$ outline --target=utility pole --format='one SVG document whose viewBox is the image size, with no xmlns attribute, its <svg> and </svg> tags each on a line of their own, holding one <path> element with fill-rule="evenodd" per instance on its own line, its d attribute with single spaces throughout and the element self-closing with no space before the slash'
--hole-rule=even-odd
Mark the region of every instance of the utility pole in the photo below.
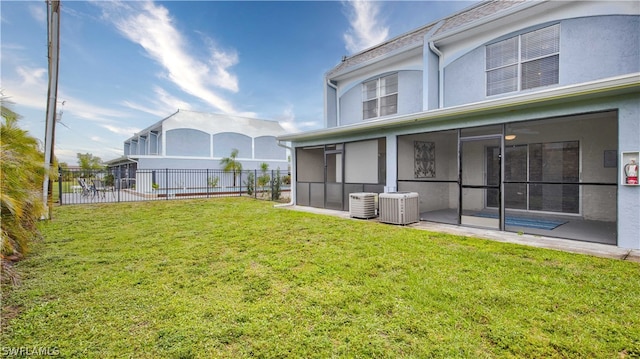
<svg viewBox="0 0 640 359">
<path fill-rule="evenodd" d="M 59 54 L 60 34 L 60 0 L 46 0 L 47 6 L 48 38 L 48 45 L 49 83 L 47 100 L 46 119 L 44 172 L 43 191 L 43 200 L 45 204 L 46 218 L 51 220 L 52 216 L 53 198 L 52 192 L 53 186 L 49 174 L 51 173 L 52 165 L 55 161 L 54 148 L 56 116 L 58 77 Z"/>
</svg>

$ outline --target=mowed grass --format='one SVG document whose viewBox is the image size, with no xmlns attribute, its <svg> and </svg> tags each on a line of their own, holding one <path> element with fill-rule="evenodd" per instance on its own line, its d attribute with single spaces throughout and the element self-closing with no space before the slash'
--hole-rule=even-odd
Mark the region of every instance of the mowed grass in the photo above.
<svg viewBox="0 0 640 359">
<path fill-rule="evenodd" d="M 140 358 L 278 357 L 305 358 L 349 357 L 538 358 L 544 357 L 611 358 L 640 356 L 640 265 L 634 263 L 442 234 L 372 222 L 344 219 L 274 208 L 273 203 L 240 198 L 170 201 L 56 207 L 53 222 L 41 224 L 45 240 L 35 245 L 30 257 L 16 266 L 23 277 L 21 288 L 3 288 L 1 347 L 55 347 L 62 357 L 77 358 L 131 357 Z"/>
</svg>

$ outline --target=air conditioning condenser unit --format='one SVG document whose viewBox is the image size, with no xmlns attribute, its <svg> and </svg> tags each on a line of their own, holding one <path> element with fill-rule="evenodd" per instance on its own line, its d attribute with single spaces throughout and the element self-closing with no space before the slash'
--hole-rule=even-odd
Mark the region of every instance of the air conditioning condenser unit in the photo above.
<svg viewBox="0 0 640 359">
<path fill-rule="evenodd" d="M 349 201 L 350 217 L 365 219 L 373 218 L 376 217 L 375 193 L 349 193 Z"/>
<path fill-rule="evenodd" d="M 417 192 L 393 192 L 389 193 L 383 193 L 379 195 L 379 222 L 404 225 L 419 222 L 420 218 L 419 207 L 419 197 Z"/>
</svg>

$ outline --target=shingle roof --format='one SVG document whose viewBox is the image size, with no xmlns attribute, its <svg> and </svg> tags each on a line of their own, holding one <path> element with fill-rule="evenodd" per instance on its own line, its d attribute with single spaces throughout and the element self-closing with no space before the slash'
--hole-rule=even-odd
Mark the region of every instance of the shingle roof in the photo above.
<svg viewBox="0 0 640 359">
<path fill-rule="evenodd" d="M 411 46 L 417 44 L 422 44 L 424 35 L 432 29 L 434 24 L 429 25 L 405 34 L 391 40 L 368 49 L 350 57 L 346 57 L 343 61 L 327 73 L 329 76 L 339 72 L 344 69 L 348 68 L 378 57 L 391 52 L 397 49 Z"/>
<path fill-rule="evenodd" d="M 424 35 L 439 25 L 434 35 L 441 35 L 488 16 L 520 4 L 527 0 L 493 0 L 483 2 L 454 14 L 426 25 L 353 55 L 349 57 L 345 57 L 342 62 L 332 69 L 328 71 L 326 75 L 330 77 L 347 69 L 384 55 L 398 49 L 409 47 L 419 44 L 423 45 L 424 39 Z"/>
<path fill-rule="evenodd" d="M 445 19 L 444 24 L 438 29 L 434 35 L 439 35 L 455 29 L 461 26 L 466 25 L 474 21 L 479 20 L 485 17 L 507 9 L 524 2 L 525 0 L 492 0 L 494 1 L 483 2 L 478 5 L 453 15 Z"/>
</svg>

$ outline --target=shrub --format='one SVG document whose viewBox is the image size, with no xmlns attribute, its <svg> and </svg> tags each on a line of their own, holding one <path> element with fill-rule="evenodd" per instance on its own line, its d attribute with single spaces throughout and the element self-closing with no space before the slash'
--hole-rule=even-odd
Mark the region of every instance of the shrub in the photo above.
<svg viewBox="0 0 640 359">
<path fill-rule="evenodd" d="M 291 177 L 290 175 L 286 175 L 282 177 L 282 183 L 286 185 L 290 185 L 291 183 Z"/>
<path fill-rule="evenodd" d="M 218 187 L 219 181 L 219 177 L 215 176 L 217 177 L 210 177 L 207 179 L 207 183 L 209 187 Z"/>
<path fill-rule="evenodd" d="M 255 188 L 255 176 L 253 172 L 249 172 L 247 178 L 247 179 L 244 183 L 247 189 L 247 193 L 250 197 L 251 196 L 254 194 Z"/>
<path fill-rule="evenodd" d="M 40 148 L 37 140 L 29 135 L 27 131 L 20 129 L 17 124 L 19 116 L 5 106 L 3 98 L 2 109 L 2 116 L 3 120 L 0 127 L 0 138 L 1 158 L 0 165 L 1 239 L 2 249 L 0 254 L 2 279 L 17 283 L 17 278 L 11 269 L 12 263 L 23 258 L 27 251 L 29 242 L 39 237 L 39 233 L 36 228 L 36 223 L 44 213 L 44 204 L 42 198 L 42 185 L 44 178 L 44 155 Z M 52 168 L 49 175 L 54 181 L 56 174 Z"/>
<path fill-rule="evenodd" d="M 279 200 L 281 196 L 281 185 L 282 179 L 280 174 L 280 170 L 279 167 L 276 171 L 275 177 L 274 177 L 272 185 L 272 200 Z"/>
</svg>

